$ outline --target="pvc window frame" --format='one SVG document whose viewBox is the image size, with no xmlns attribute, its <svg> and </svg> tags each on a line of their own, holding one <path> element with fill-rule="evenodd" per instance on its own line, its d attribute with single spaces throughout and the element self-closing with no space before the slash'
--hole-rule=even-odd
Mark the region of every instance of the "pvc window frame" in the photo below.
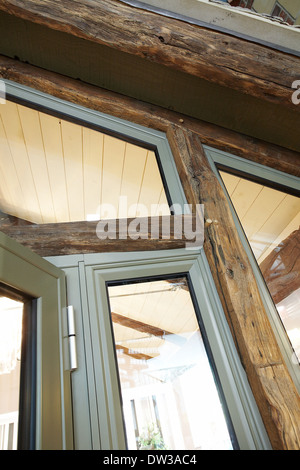
<svg viewBox="0 0 300 470">
<path fill-rule="evenodd" d="M 300 196 L 300 178 L 271 168 L 266 166 L 228 153 L 208 146 L 204 145 L 204 150 L 212 168 L 222 187 L 229 203 L 236 227 L 239 236 L 248 257 L 256 279 L 263 303 L 279 346 L 289 371 L 298 390 L 300 393 L 300 365 L 294 359 L 294 352 L 267 286 L 240 221 L 236 213 L 235 209 L 221 177 L 219 171 L 230 172 L 259 183 L 295 195 Z"/>
<path fill-rule="evenodd" d="M 65 271 L 68 284 L 68 297 L 74 305 L 77 325 L 82 324 L 83 331 L 77 331 L 79 359 L 80 366 L 72 376 L 72 387 L 74 396 L 80 397 L 81 402 L 73 405 L 75 427 L 74 431 L 76 446 L 98 450 L 120 450 L 126 448 L 125 433 L 119 391 L 119 384 L 107 290 L 107 282 L 116 281 L 183 274 L 187 276 L 200 313 L 221 384 L 222 389 L 239 448 L 243 450 L 271 450 L 271 445 L 250 387 L 247 376 L 239 358 L 211 273 L 203 248 L 194 250 L 179 249 L 148 252 L 109 253 L 47 257 L 48 261 Z M 82 394 L 86 388 L 90 422 L 82 413 Z"/>
<path fill-rule="evenodd" d="M 70 376 L 66 339 L 67 335 L 67 324 L 64 312 L 66 305 L 65 278 L 64 272 L 46 261 L 38 255 L 0 232 L 0 282 L 5 285 L 33 300 L 33 307 L 34 311 L 31 319 L 33 323 L 34 343 L 29 344 L 29 349 L 34 346 L 34 351 L 27 358 L 30 362 L 28 366 L 29 370 L 25 371 L 25 379 L 21 385 L 29 388 L 21 394 L 20 404 L 24 419 L 21 425 L 21 438 L 18 443 L 20 450 L 29 449 L 42 450 L 61 449 L 72 450 L 73 445 Z M 29 397 L 28 392 L 35 396 Z"/>
<path fill-rule="evenodd" d="M 114 253 L 94 255 L 83 255 L 85 270 L 92 345 L 98 359 L 93 364 L 99 394 L 106 397 L 106 407 L 102 402 L 97 414 L 102 417 L 107 416 L 99 425 L 99 441 L 105 449 L 117 449 L 124 445 L 125 439 L 121 418 L 120 397 L 115 392 L 119 387 L 115 355 L 107 289 L 107 282 L 135 279 L 184 274 L 188 277 L 193 295 L 200 312 L 208 342 L 234 430 L 239 449 L 244 450 L 270 450 L 271 446 L 245 373 L 237 353 L 229 327 L 217 293 L 207 260 L 203 249 L 197 250 L 180 249 L 171 251 L 124 253 Z"/>
</svg>

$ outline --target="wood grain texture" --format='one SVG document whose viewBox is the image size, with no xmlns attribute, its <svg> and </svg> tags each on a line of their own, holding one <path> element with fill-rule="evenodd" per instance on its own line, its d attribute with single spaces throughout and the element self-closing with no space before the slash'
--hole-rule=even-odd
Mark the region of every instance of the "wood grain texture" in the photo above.
<svg viewBox="0 0 300 470">
<path fill-rule="evenodd" d="M 171 334 L 175 334 L 156 327 L 150 324 L 139 321 L 114 312 L 111 312 L 112 321 L 121 325 L 125 327 L 130 328 L 149 335 L 153 335 L 153 336 L 162 338 L 166 335 Z"/>
<path fill-rule="evenodd" d="M 202 143 L 247 159 L 296 176 L 300 176 L 300 157 L 299 153 L 244 135 L 234 132 L 206 122 L 201 121 L 149 104 L 112 92 L 65 77 L 0 55 L 0 77 L 28 86 L 61 99 L 117 117 L 122 118 L 141 125 L 165 132 L 168 130 L 170 124 L 180 124 L 198 134 Z"/>
<path fill-rule="evenodd" d="M 1 210 L 0 213 L 0 230 L 4 229 L 5 227 L 10 228 L 13 226 L 17 226 L 32 225 L 32 222 L 4 213 Z"/>
<path fill-rule="evenodd" d="M 103 222 L 104 232 L 99 232 L 97 228 L 98 222 L 94 221 L 73 222 L 56 224 L 28 225 L 3 224 L 0 228 L 2 232 L 41 256 L 55 256 L 73 254 L 134 251 L 161 250 L 184 248 L 190 240 L 186 238 L 184 231 L 180 230 L 180 225 L 173 222 L 182 216 L 160 216 L 151 218 L 128 219 L 108 220 Z M 165 224 L 170 226 L 170 234 L 166 237 L 163 233 L 163 228 Z M 154 231 L 153 227 L 159 229 Z"/>
<path fill-rule="evenodd" d="M 291 100 L 291 83 L 300 77 L 300 62 L 298 58 L 282 52 L 226 34 L 147 11 L 142 10 L 115 0 L 66 0 L 59 2 L 52 0 L 0 0 L 0 9 L 8 13 L 69 34 L 117 49 L 146 59 L 217 84 L 237 90 L 260 99 L 285 106 L 298 112 Z"/>
<path fill-rule="evenodd" d="M 275 303 L 275 305 L 291 294 L 300 287 L 300 228 L 290 234 L 291 235 L 284 240 L 266 257 L 260 265 L 260 268 Z"/>
<path fill-rule="evenodd" d="M 204 248 L 221 301 L 238 350 L 263 419 L 272 445 L 274 449 L 300 449 L 300 397 L 287 370 L 264 308 L 250 263 L 238 235 L 229 206 L 224 193 L 206 158 L 198 135 L 174 125 L 169 131 L 177 149 L 174 155 L 180 176 L 186 191 L 188 202 L 204 204 L 206 218 L 211 218 L 214 222 L 206 227 Z"/>
</svg>

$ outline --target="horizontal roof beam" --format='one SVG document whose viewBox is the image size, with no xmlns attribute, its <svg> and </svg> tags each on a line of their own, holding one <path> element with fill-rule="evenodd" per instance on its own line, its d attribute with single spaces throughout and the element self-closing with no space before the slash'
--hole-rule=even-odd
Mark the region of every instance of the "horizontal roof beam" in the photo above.
<svg viewBox="0 0 300 470">
<path fill-rule="evenodd" d="M 300 77 L 300 59 L 295 56 L 279 51 L 205 27 L 139 9 L 127 4 L 113 0 L 82 0 L 77 2 L 74 9 L 74 0 L 66 0 L 59 2 L 52 0 L 28 0 L 24 2 L 13 0 L 0 1 L 0 9 L 7 13 L 65 33 L 116 49 L 174 69 L 208 81 L 246 94 L 256 98 L 293 109 L 296 113 L 300 111 L 300 107 L 295 106 L 292 101 L 292 84 Z"/>
<path fill-rule="evenodd" d="M 7 223 L 0 227 L 1 231 L 21 244 L 27 247 L 41 256 L 55 256 L 73 254 L 81 254 L 107 252 L 139 251 L 160 250 L 184 248 L 189 243 L 193 243 L 192 234 L 192 229 L 196 228 L 195 216 L 184 215 L 184 216 L 172 216 L 146 217 L 127 219 L 118 219 L 101 221 L 101 227 L 98 221 L 84 221 L 76 222 L 23 225 L 25 224 L 16 225 Z M 194 242 L 198 244 L 200 240 L 194 229 L 195 235 Z M 189 226 L 189 232 L 185 227 Z M 201 230 L 200 224 L 197 228 Z M 182 217 L 186 218 L 183 222 Z"/>
</svg>

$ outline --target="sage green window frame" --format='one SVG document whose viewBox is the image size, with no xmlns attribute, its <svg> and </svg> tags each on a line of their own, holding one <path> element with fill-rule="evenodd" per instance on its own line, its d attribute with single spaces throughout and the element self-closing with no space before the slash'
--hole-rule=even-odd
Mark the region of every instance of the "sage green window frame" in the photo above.
<svg viewBox="0 0 300 470">
<path fill-rule="evenodd" d="M 300 179 L 296 177 L 252 161 L 243 159 L 239 157 L 223 151 L 204 145 L 204 150 L 212 168 L 222 187 L 229 203 L 236 227 L 240 238 L 248 257 L 256 279 L 261 297 L 280 349 L 289 371 L 298 390 L 300 393 L 300 366 L 293 360 L 294 352 L 271 296 L 243 229 L 219 172 L 219 170 L 237 173 L 242 177 L 247 177 L 262 184 L 268 184 L 276 189 L 289 192 L 293 194 L 300 193 Z"/>
<path fill-rule="evenodd" d="M 72 375 L 74 389 L 73 394 L 80 397 L 80 390 L 87 386 L 87 393 L 90 410 L 90 428 L 82 426 L 84 421 L 81 412 L 81 404 L 74 408 L 74 421 L 80 422 L 80 429 L 75 429 L 78 445 L 90 434 L 90 444 L 92 449 L 110 450 L 125 449 L 125 436 L 119 389 L 119 383 L 107 291 L 107 282 L 182 273 L 186 273 L 189 277 L 201 315 L 226 402 L 239 446 L 241 450 L 271 450 L 269 440 L 244 370 L 241 363 L 220 301 L 215 286 L 205 254 L 203 249 L 188 250 L 184 249 L 148 252 L 88 254 L 87 255 L 50 257 L 46 259 L 65 271 L 68 284 L 68 295 L 73 296 L 77 324 L 83 324 L 83 333 L 77 332 L 79 361 L 80 365 L 86 364 L 86 369 L 80 366 Z M 80 286 L 80 294 L 72 292 L 72 282 Z M 83 360 L 84 350 L 90 351 Z"/>
<path fill-rule="evenodd" d="M 0 232 L 0 282 L 5 285 L 27 295 L 35 300 L 37 330 L 36 335 L 36 375 L 34 385 L 36 395 L 35 404 L 35 436 L 30 437 L 35 450 L 73 450 L 72 414 L 71 403 L 70 376 L 67 337 L 67 328 L 65 278 L 64 272 L 37 255 Z"/>
</svg>

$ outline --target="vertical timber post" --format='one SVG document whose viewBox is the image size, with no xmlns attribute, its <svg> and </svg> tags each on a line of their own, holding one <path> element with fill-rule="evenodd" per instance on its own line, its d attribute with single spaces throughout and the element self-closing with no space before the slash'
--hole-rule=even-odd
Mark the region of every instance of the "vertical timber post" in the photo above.
<svg viewBox="0 0 300 470">
<path fill-rule="evenodd" d="M 285 364 L 262 302 L 255 277 L 246 253 L 239 238 L 226 196 L 207 159 L 198 134 L 175 125 L 170 125 L 167 135 L 187 199 L 190 204 L 204 204 L 205 219 L 211 219 L 214 223 L 206 224 L 204 248 L 219 296 L 239 354 L 267 431 L 273 450 L 300 450 L 300 397 Z"/>
</svg>

